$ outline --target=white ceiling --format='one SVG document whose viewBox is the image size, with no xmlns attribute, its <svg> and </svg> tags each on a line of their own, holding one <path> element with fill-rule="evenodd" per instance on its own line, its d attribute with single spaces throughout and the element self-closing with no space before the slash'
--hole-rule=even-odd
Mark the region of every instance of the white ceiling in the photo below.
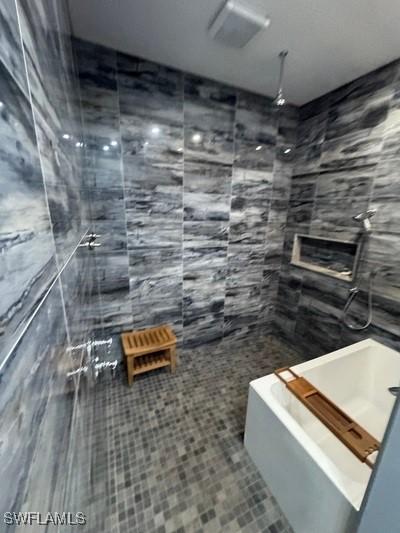
<svg viewBox="0 0 400 533">
<path fill-rule="evenodd" d="M 271 18 L 271 26 L 260 33 L 242 49 L 230 49 L 210 39 L 207 31 L 210 21 L 224 0 L 69 0 L 73 29 L 76 36 L 125 52 L 267 95 L 275 95 L 279 70 L 278 53 L 285 48 L 289 50 L 285 80 L 286 94 L 289 100 L 296 104 L 303 104 L 400 56 L 400 0 L 246 0 L 261 7 Z"/>
</svg>

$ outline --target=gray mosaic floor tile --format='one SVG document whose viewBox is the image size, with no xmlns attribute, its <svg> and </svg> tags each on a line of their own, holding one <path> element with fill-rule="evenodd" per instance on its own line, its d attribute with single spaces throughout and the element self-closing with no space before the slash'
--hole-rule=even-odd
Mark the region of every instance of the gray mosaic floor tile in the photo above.
<svg viewBox="0 0 400 533">
<path fill-rule="evenodd" d="M 95 393 L 95 411 L 93 431 L 92 491 L 95 495 L 90 503 L 88 531 L 155 533 L 194 533 L 243 532 L 290 533 L 291 529 L 268 488 L 258 473 L 243 446 L 243 437 L 249 381 L 272 372 L 277 367 L 299 361 L 298 355 L 272 337 L 265 337 L 249 342 L 225 341 L 197 349 L 184 349 L 179 355 L 179 365 L 174 375 L 163 369 L 136 378 L 131 389 L 127 385 L 123 367 L 114 378 L 104 377 L 97 382 Z M 113 350 L 120 350 L 115 342 Z M 96 518 L 92 514 L 97 509 Z"/>
</svg>

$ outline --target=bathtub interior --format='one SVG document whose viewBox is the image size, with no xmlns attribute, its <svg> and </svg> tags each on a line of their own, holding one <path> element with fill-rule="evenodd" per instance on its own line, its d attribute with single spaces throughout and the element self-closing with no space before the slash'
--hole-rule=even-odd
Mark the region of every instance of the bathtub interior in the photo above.
<svg viewBox="0 0 400 533">
<path fill-rule="evenodd" d="M 344 349 L 315 360 L 294 367 L 295 371 L 311 382 L 379 440 L 382 440 L 384 433 L 395 399 L 387 390 L 389 386 L 398 384 L 400 373 L 400 358 L 398 353 L 372 341 L 361 343 L 348 350 Z M 330 478 L 357 510 L 360 506 L 371 472 L 370 468 L 361 462 L 278 380 L 271 387 L 272 395 L 303 431 L 293 433 L 295 437 L 304 447 L 308 438 L 323 454 L 323 467 Z"/>
<path fill-rule="evenodd" d="M 361 347 L 341 356 L 326 361 L 325 363 L 303 371 L 302 375 L 311 382 L 340 407 L 379 440 L 382 440 L 389 418 L 390 414 L 395 402 L 395 397 L 388 391 L 388 387 L 398 385 L 400 377 L 400 357 L 398 353 L 377 343 Z"/>
</svg>

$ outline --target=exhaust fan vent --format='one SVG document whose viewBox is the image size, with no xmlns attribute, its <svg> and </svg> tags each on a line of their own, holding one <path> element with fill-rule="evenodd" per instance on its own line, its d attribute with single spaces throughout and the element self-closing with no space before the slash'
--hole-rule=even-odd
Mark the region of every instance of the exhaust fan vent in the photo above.
<svg viewBox="0 0 400 533">
<path fill-rule="evenodd" d="M 270 19 L 265 15 L 255 11 L 253 8 L 238 0 L 228 0 L 217 14 L 210 26 L 209 31 L 210 35 L 216 40 L 226 45 L 236 48 L 242 48 L 262 29 L 268 27 L 270 23 Z"/>
</svg>

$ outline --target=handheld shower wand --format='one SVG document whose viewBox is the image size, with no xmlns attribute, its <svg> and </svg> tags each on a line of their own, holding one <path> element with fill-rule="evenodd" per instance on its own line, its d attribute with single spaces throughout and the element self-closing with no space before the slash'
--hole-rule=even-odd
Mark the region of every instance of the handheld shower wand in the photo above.
<svg viewBox="0 0 400 533">
<path fill-rule="evenodd" d="M 360 291 L 358 284 L 358 277 L 359 263 L 361 259 L 365 241 L 367 237 L 372 231 L 371 218 L 375 215 L 376 211 L 375 209 L 369 209 L 352 217 L 356 222 L 361 222 L 363 231 L 361 237 L 359 252 L 355 267 L 355 286 L 350 289 L 348 297 L 343 310 L 343 321 L 346 326 L 352 330 L 361 331 L 367 329 L 371 324 L 373 316 L 373 280 L 377 272 L 370 272 L 368 279 L 367 320 L 361 325 L 349 322 L 348 313 L 353 301 L 355 300 Z"/>
</svg>

